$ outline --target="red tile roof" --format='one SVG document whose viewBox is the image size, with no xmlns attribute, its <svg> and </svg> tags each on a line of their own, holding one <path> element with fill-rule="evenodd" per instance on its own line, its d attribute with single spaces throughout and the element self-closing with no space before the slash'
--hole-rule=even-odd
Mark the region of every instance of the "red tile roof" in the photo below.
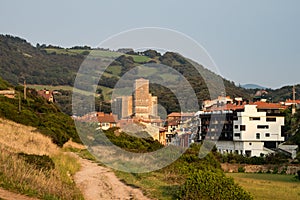
<svg viewBox="0 0 300 200">
<path fill-rule="evenodd" d="M 259 101 L 259 102 L 250 103 L 250 104 L 245 104 L 245 103 L 241 105 L 229 104 L 222 106 L 217 107 L 217 106 L 212 107 L 206 111 L 209 111 L 207 112 L 214 111 L 225 111 L 230 110 L 234 111 L 239 110 L 243 110 L 245 106 L 246 105 L 256 105 L 257 107 L 257 109 L 278 109 L 282 110 L 287 109 L 287 106 L 285 106 L 279 103 L 271 103 L 263 102 Z"/>
<path fill-rule="evenodd" d="M 52 99 L 53 98 L 53 94 L 52 91 L 44 90 L 40 90 L 36 92 L 38 93 L 38 95 L 42 96 L 44 98 L 48 101 Z"/>
<path fill-rule="evenodd" d="M 194 113 L 185 113 L 173 112 L 169 114 L 168 117 L 190 117 L 194 116 Z"/>
<path fill-rule="evenodd" d="M 98 112 L 97 115 L 98 122 L 103 123 L 116 123 L 115 119 L 117 119 L 117 117 L 111 113 L 109 114 L 104 113 L 102 112 Z"/>
<path fill-rule="evenodd" d="M 286 100 L 285 104 L 286 103 L 293 104 L 295 104 L 293 103 L 300 104 L 300 100 L 294 100 L 296 101 L 290 99 Z"/>
<path fill-rule="evenodd" d="M 258 101 L 258 102 L 253 103 L 252 105 L 257 105 L 257 108 L 260 109 L 287 109 L 287 106 L 282 105 L 279 103 L 270 103 Z"/>
</svg>

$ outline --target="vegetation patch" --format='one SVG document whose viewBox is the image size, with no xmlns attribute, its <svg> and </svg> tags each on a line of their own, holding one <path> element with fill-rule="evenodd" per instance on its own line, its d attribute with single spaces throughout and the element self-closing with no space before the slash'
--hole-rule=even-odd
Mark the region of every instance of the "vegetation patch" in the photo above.
<svg viewBox="0 0 300 200">
<path fill-rule="evenodd" d="M 18 98 L 10 99 L 0 95 L 0 116 L 24 125 L 36 127 L 41 133 L 52 138 L 52 141 L 59 146 L 61 146 L 71 138 L 76 142 L 80 142 L 79 136 L 77 134 L 73 120 L 67 115 L 60 111 L 60 110 L 55 104 L 47 102 L 46 100 L 38 96 L 35 90 L 31 90 L 27 92 L 27 97 L 25 101 L 23 94 L 23 87 L 18 86 L 14 89 L 19 93 L 21 98 L 21 103 Z"/>
<path fill-rule="evenodd" d="M 234 183 L 232 179 L 226 177 L 223 173 L 218 162 L 217 162 L 212 153 L 208 154 L 205 158 L 201 159 L 198 156 L 200 145 L 192 145 L 179 159 L 163 169 L 149 173 L 138 174 L 121 172 L 116 172 L 117 176 L 122 179 L 126 183 L 141 188 L 147 196 L 157 199 L 232 199 L 252 199 L 251 195 L 236 184 Z"/>
<path fill-rule="evenodd" d="M 0 187 L 19 193 L 44 199 L 64 199 L 68 200 L 79 199 L 83 199 L 82 195 L 76 187 L 72 181 L 67 182 L 61 177 L 60 173 L 60 168 L 50 169 L 45 169 L 46 164 L 48 166 L 44 160 L 48 160 L 48 158 L 41 161 L 41 157 L 35 157 L 30 156 L 30 158 L 26 156 L 27 161 L 24 160 L 24 154 L 21 159 L 17 154 L 11 153 L 1 148 L 0 157 Z M 42 168 L 41 166 L 41 162 L 44 163 Z M 67 179 L 71 180 L 70 177 Z"/>
<path fill-rule="evenodd" d="M 249 192 L 253 195 L 254 199 L 261 200 L 287 199 L 300 199 L 300 182 L 296 180 L 296 178 L 292 175 L 270 174 L 236 173 L 228 173 L 227 176 L 234 178 L 235 182 L 242 186 L 245 190 Z"/>
<path fill-rule="evenodd" d="M 28 154 L 21 152 L 23 153 L 18 153 L 18 155 L 19 157 L 24 159 L 25 162 L 31 165 L 37 169 L 38 170 L 47 170 L 47 171 L 51 170 L 55 168 L 55 164 L 52 159 L 49 156 L 45 155 L 41 155 Z"/>
</svg>

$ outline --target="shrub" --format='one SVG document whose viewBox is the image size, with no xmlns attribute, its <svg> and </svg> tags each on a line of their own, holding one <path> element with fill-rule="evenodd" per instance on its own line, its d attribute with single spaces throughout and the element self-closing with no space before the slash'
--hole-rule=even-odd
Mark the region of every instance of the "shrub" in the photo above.
<svg viewBox="0 0 300 200">
<path fill-rule="evenodd" d="M 182 187 L 179 194 L 179 198 L 184 200 L 197 199 L 202 199 L 229 200 L 234 199 L 247 200 L 252 199 L 251 195 L 247 192 L 242 189 L 241 187 L 234 183 L 233 179 L 227 177 L 221 172 L 217 173 L 209 171 L 205 171 L 199 170 L 194 172 L 190 174 L 185 183 Z"/>
<path fill-rule="evenodd" d="M 278 167 L 276 167 L 278 166 L 274 167 L 273 172 L 271 173 L 276 174 L 278 173 Z"/>
<path fill-rule="evenodd" d="M 50 170 L 55 168 L 55 165 L 53 161 L 49 156 L 45 155 L 38 155 L 22 153 L 19 153 L 18 156 L 23 158 L 24 159 L 26 163 L 30 164 L 36 168 L 36 169 L 41 170 Z"/>
<path fill-rule="evenodd" d="M 297 173 L 297 177 L 300 181 L 300 170 L 298 170 Z"/>
<path fill-rule="evenodd" d="M 241 166 L 239 167 L 238 168 L 238 172 L 240 173 L 244 173 L 245 172 L 245 168 Z"/>
</svg>

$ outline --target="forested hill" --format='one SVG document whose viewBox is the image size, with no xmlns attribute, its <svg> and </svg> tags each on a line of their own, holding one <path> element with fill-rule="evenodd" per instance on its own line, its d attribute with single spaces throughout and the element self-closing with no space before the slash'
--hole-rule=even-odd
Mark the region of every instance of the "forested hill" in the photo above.
<svg viewBox="0 0 300 200">
<path fill-rule="evenodd" d="M 75 76 L 80 65 L 84 59 L 85 55 L 89 53 L 90 49 L 89 47 L 76 47 L 69 49 L 63 49 L 59 47 L 41 45 L 37 44 L 36 47 L 33 46 L 25 40 L 20 38 L 7 35 L 0 35 L 0 61 L 1 77 L 13 84 L 22 83 L 25 78 L 28 84 L 53 85 L 68 85 L 72 86 L 74 81 Z M 133 52 L 127 56 L 120 56 L 120 59 L 113 63 L 120 66 L 113 66 L 118 69 L 108 73 L 112 74 L 99 83 L 107 87 L 112 88 L 120 76 L 133 67 L 141 64 L 154 61 L 158 63 L 168 64 L 185 75 L 189 81 L 190 80 L 197 82 L 194 69 L 189 66 L 187 60 L 177 54 L 169 52 L 163 55 L 151 50 L 146 52 L 141 56 Z M 228 95 L 235 96 L 242 96 L 247 97 L 247 93 L 244 89 L 237 87 L 230 81 L 224 80 Z M 217 76 L 215 74 L 203 68 L 211 77 Z M 117 52 L 106 51 L 100 51 L 105 55 L 113 52 L 115 56 Z M 197 84 L 202 89 L 202 94 L 208 91 L 202 88 L 206 86 Z M 207 94 L 203 94 L 198 96 L 208 97 Z M 196 84 L 191 85 L 196 86 Z"/>
<path fill-rule="evenodd" d="M 33 46 L 25 40 L 17 37 L 0 35 L 0 63 L 1 77 L 13 84 L 21 83 L 25 78 L 28 83 L 36 84 L 51 85 L 72 85 L 77 71 L 80 65 L 84 58 L 84 56 L 80 55 L 71 55 L 57 54 L 53 53 L 49 54 L 38 46 L 36 47 Z"/>
</svg>

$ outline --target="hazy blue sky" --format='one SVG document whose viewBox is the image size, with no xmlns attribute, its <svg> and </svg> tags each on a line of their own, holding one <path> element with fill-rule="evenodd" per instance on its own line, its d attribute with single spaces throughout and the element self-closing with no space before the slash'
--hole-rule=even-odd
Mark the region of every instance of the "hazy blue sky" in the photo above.
<svg viewBox="0 0 300 200">
<path fill-rule="evenodd" d="M 96 46 L 102 41 L 110 36 L 129 29 L 144 27 L 162 27 L 176 30 L 188 35 L 204 46 L 216 63 L 222 76 L 237 83 L 256 83 L 268 87 L 277 88 L 284 85 L 300 83 L 300 1 L 294 0 L 254 0 L 248 1 L 244 0 L 208 1 L 192 0 L 188 1 L 162 0 L 153 0 L 149 1 L 137 0 L 78 1 L 56 0 L 49 1 L 33 0 L 0 0 L 0 33 L 19 36 L 26 39 L 34 45 L 38 43 L 52 44 L 67 47 L 78 45 L 85 45 Z"/>
</svg>

